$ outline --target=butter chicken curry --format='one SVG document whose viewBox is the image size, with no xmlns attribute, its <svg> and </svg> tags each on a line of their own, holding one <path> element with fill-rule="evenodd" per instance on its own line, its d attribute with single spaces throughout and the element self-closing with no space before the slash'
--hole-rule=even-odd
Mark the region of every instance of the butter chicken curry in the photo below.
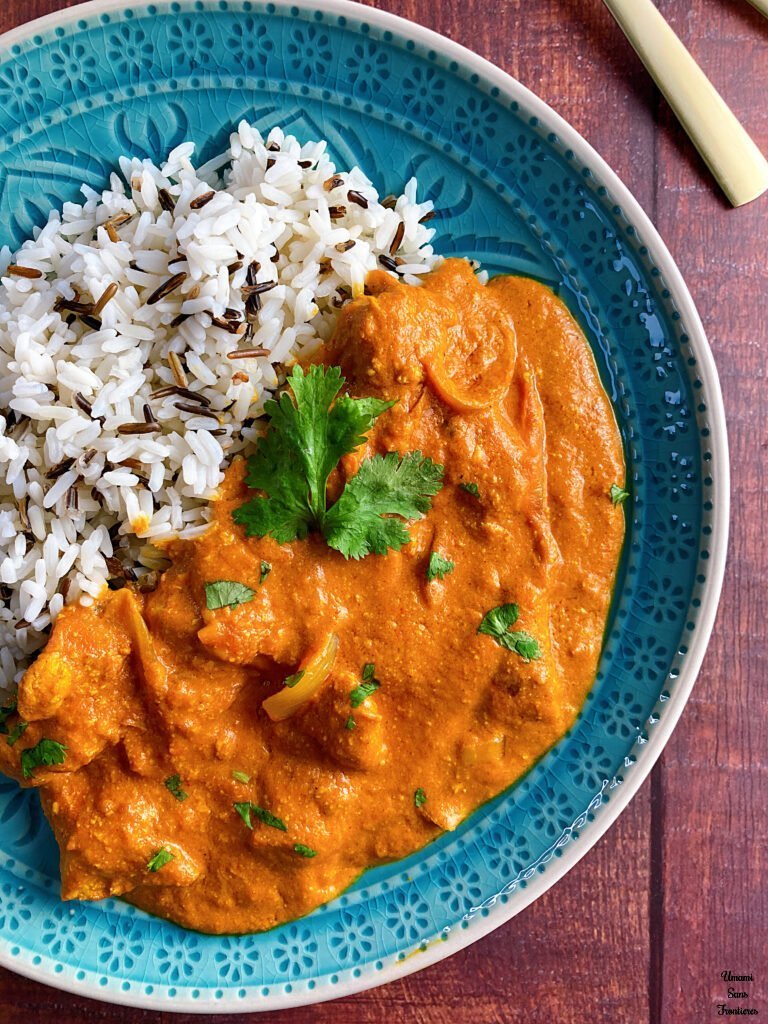
<svg viewBox="0 0 768 1024">
<path fill-rule="evenodd" d="M 625 478 L 620 436 L 587 342 L 561 302 L 548 289 L 526 278 L 500 277 L 483 287 L 465 261 L 449 260 L 414 288 L 378 271 L 370 275 L 365 295 L 343 308 L 334 337 L 273 408 L 267 440 L 248 478 L 244 460 L 231 464 L 205 535 L 165 546 L 171 564 L 151 593 L 131 585 L 61 613 L 47 647 L 21 682 L 16 706 L 4 711 L 10 733 L 24 726 L 15 744 L 0 743 L 3 770 L 38 789 L 60 845 L 63 898 L 95 899 L 118 895 L 153 913 L 209 933 L 262 930 L 309 911 L 345 888 L 368 866 L 408 855 L 456 824 L 523 774 L 570 727 L 594 679 L 623 536 L 625 519 L 608 492 Z M 303 471 L 304 495 L 291 483 Z"/>
</svg>

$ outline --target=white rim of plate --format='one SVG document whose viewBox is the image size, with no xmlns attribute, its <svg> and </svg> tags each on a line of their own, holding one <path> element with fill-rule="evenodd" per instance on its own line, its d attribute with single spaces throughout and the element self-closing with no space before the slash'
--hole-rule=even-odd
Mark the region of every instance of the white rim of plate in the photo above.
<svg viewBox="0 0 768 1024">
<path fill-rule="evenodd" d="M 716 365 L 699 315 L 685 281 L 663 239 L 630 190 L 592 146 L 568 122 L 518 80 L 478 54 L 432 30 L 394 14 L 347 0 L 275 0 L 275 7 L 294 6 L 365 22 L 438 52 L 476 74 L 546 123 L 585 164 L 599 173 L 601 181 L 637 230 L 659 272 L 684 323 L 697 360 L 697 371 L 707 395 L 711 447 L 718 472 L 712 476 L 712 533 L 709 544 L 708 573 L 697 618 L 697 627 L 663 717 L 645 745 L 630 779 L 625 781 L 577 845 L 569 843 L 558 860 L 530 880 L 524 892 L 515 903 L 499 904 L 471 930 L 453 930 L 446 940 L 433 944 L 417 955 L 387 965 L 383 970 L 340 981 L 330 991 L 305 990 L 241 1000 L 236 1008 L 180 998 L 178 1002 L 142 994 L 97 991 L 73 978 L 40 976 L 30 965 L 17 962 L 0 944 L 0 965 L 28 978 L 77 995 L 140 1008 L 189 1013 L 248 1013 L 308 1005 L 340 998 L 377 987 L 429 967 L 481 939 L 524 910 L 572 869 L 606 832 L 630 802 L 651 771 L 667 743 L 690 696 L 708 646 L 718 607 L 724 574 L 729 530 L 730 472 L 726 417 Z M 0 48 L 7 49 L 37 34 L 95 15 L 134 6 L 133 0 L 93 0 L 43 16 L 0 35 Z M 156 6 L 169 6 L 173 0 L 153 0 Z M 135 6 L 141 6 L 146 0 L 135 0 Z"/>
</svg>

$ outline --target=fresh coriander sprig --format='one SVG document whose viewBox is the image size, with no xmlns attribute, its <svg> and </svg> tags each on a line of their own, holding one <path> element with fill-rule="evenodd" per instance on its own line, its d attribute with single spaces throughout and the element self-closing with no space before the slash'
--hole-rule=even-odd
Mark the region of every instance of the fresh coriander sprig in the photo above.
<svg viewBox="0 0 768 1024">
<path fill-rule="evenodd" d="M 264 824 L 284 832 L 288 831 L 284 821 L 270 812 L 250 802 L 236 802 L 233 806 L 245 823 L 248 828 L 253 830 L 252 815 Z"/>
<path fill-rule="evenodd" d="M 450 574 L 454 570 L 455 566 L 454 562 L 446 558 L 437 551 L 432 551 L 430 555 L 426 575 L 427 582 L 431 582 L 436 578 L 442 581 L 446 575 Z"/>
<path fill-rule="evenodd" d="M 477 632 L 492 637 L 498 645 L 519 655 L 525 663 L 542 658 L 542 654 L 538 641 L 529 633 L 525 631 L 510 631 L 510 627 L 515 624 L 519 616 L 519 609 L 516 604 L 508 603 L 496 607 L 488 612 L 483 618 Z"/>
<path fill-rule="evenodd" d="M 147 870 L 153 873 L 158 871 L 175 858 L 173 853 L 163 847 L 153 854 L 147 863 Z"/>
<path fill-rule="evenodd" d="M 350 704 L 353 709 L 357 709 L 363 702 L 380 688 L 381 684 L 379 680 L 375 678 L 375 665 L 372 663 L 366 663 L 363 668 L 362 675 L 362 681 L 350 692 Z M 348 719 L 347 728 L 350 728 Z"/>
<path fill-rule="evenodd" d="M 264 493 L 235 510 L 232 517 L 252 536 L 271 536 L 281 544 L 304 538 L 313 527 L 321 532 L 329 546 L 352 559 L 399 549 L 411 539 L 405 523 L 426 513 L 431 506 L 431 499 L 442 487 L 443 468 L 419 452 L 378 454 L 363 461 L 356 475 L 347 483 L 335 504 L 327 506 L 327 482 L 341 458 L 361 445 L 378 417 L 395 403 L 369 397 L 356 399 L 339 392 L 345 382 L 339 367 L 311 366 L 306 373 L 298 365 L 287 380 L 291 393 L 265 403 L 264 410 L 270 421 L 266 434 L 258 441 L 255 454 L 249 459 L 248 486 Z"/>
<path fill-rule="evenodd" d="M 54 740 L 42 738 L 35 746 L 22 751 L 20 760 L 23 779 L 33 778 L 35 767 L 49 767 L 64 763 L 66 756 L 66 745 Z"/>
<path fill-rule="evenodd" d="M 245 585 L 236 581 L 220 580 L 205 584 L 206 607 L 210 610 L 215 610 L 227 607 L 233 607 L 251 601 L 255 595 L 254 591 Z"/>
<path fill-rule="evenodd" d="M 629 491 L 614 483 L 611 486 L 609 492 L 609 496 L 614 506 L 622 506 L 629 496 Z"/>
</svg>

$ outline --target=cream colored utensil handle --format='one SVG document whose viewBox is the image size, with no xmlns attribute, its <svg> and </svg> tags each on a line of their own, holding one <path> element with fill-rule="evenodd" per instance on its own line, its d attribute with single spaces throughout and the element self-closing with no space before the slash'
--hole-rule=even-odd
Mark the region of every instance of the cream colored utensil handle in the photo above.
<svg viewBox="0 0 768 1024">
<path fill-rule="evenodd" d="M 661 90 L 732 204 L 740 206 L 756 198 L 768 189 L 768 162 L 672 29 L 650 0 L 603 0 Z"/>
<path fill-rule="evenodd" d="M 750 3 L 759 11 L 767 17 L 768 17 L 768 0 L 750 0 Z"/>
</svg>

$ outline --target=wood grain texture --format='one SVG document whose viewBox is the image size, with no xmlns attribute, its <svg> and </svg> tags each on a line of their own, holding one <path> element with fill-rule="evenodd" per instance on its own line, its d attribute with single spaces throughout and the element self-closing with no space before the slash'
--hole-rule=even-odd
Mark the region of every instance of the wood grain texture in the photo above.
<svg viewBox="0 0 768 1024">
<path fill-rule="evenodd" d="M 252 1019 L 290 1024 L 579 1024 L 707 1024 L 727 992 L 719 972 L 754 973 L 751 1003 L 768 1015 L 768 926 L 766 778 L 768 647 L 766 636 L 768 557 L 762 535 L 768 512 L 768 405 L 765 394 L 768 319 L 767 198 L 733 212 L 716 192 L 708 173 L 599 0 L 378 0 L 376 5 L 428 26 L 473 49 L 523 81 L 575 126 L 618 172 L 660 228 L 693 293 L 717 358 L 729 416 L 734 498 L 729 570 L 714 637 L 693 697 L 657 768 L 615 826 L 557 887 L 495 933 L 447 961 L 392 985 L 333 1003 Z M 765 152 L 768 147 L 768 22 L 743 0 L 659 0 L 660 7 Z M 140 1012 L 71 997 L 0 970 L 0 1023 L 5 1024 L 142 1024 L 148 1022 L 244 1021 L 244 1016 L 204 1017 Z M 0 31 L 66 5 L 52 0 L 21 0 L 0 9 Z"/>
</svg>

